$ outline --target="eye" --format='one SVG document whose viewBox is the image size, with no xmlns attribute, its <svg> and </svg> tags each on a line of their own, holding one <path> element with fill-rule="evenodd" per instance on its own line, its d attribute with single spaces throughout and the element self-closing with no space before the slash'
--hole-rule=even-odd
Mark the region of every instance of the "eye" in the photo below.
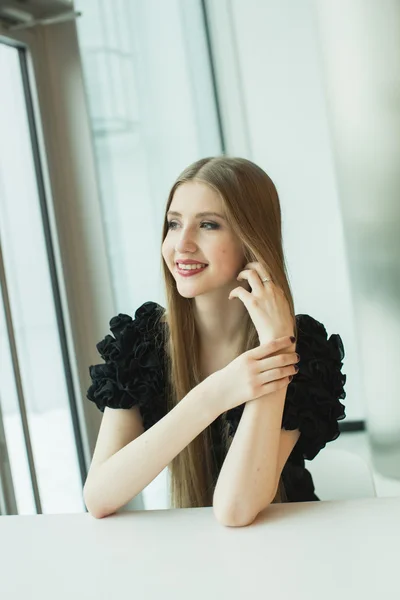
<svg viewBox="0 0 400 600">
<path fill-rule="evenodd" d="M 216 223 L 208 222 L 203 222 L 202 225 L 208 225 L 213 229 L 219 229 L 220 226 Z"/>
<path fill-rule="evenodd" d="M 208 226 L 207 229 L 213 230 L 218 229 L 220 228 L 219 224 L 210 222 L 203 222 L 202 221 L 201 226 L 206 225 L 211 227 L 209 228 Z M 177 221 L 171 220 L 173 221 L 168 221 L 168 229 L 175 229 L 174 225 L 177 224 Z"/>
</svg>

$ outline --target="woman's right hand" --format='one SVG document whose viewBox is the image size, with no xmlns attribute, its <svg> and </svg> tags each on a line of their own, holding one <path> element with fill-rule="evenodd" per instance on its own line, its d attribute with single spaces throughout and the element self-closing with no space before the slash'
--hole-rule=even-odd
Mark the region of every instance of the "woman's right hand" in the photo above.
<svg viewBox="0 0 400 600">
<path fill-rule="evenodd" d="M 299 360 L 298 355 L 294 352 L 283 353 L 285 349 L 293 346 L 290 336 L 285 336 L 249 350 L 238 356 L 225 367 L 213 373 L 205 381 L 211 385 L 212 395 L 217 405 L 218 415 L 244 403 L 288 386 L 292 376 L 298 373 L 294 366 Z"/>
</svg>

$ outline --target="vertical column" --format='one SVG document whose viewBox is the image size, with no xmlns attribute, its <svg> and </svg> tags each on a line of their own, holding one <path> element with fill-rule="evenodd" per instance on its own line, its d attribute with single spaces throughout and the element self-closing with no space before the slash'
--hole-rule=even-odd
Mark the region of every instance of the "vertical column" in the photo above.
<svg viewBox="0 0 400 600">
<path fill-rule="evenodd" d="M 400 204 L 399 200 L 400 180 L 400 52 L 400 3 L 394 0 L 315 0 L 314 5 L 320 44 L 328 111 L 342 212 L 354 306 L 355 329 L 358 333 L 360 366 L 363 373 L 365 401 L 367 427 L 375 465 L 385 476 L 400 478 L 400 408 L 398 375 L 400 362 Z"/>
</svg>

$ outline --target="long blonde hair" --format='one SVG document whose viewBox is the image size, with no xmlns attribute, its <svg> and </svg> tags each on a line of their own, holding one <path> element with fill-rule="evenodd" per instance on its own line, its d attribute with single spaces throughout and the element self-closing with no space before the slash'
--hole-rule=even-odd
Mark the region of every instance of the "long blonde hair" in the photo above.
<svg viewBox="0 0 400 600">
<path fill-rule="evenodd" d="M 291 311 L 295 335 L 297 334 L 294 305 L 287 274 L 282 243 L 281 222 L 281 212 L 278 194 L 274 184 L 268 175 L 257 165 L 246 159 L 233 157 L 220 156 L 201 159 L 192 164 L 183 171 L 173 185 L 166 204 L 162 239 L 162 244 L 168 232 L 167 214 L 176 189 L 185 182 L 194 181 L 206 184 L 219 194 L 222 200 L 227 220 L 233 231 L 242 242 L 245 260 L 243 266 L 249 262 L 257 261 L 270 273 L 275 284 L 283 290 Z M 161 320 L 167 324 L 164 342 L 166 353 L 167 402 L 169 411 L 201 381 L 199 370 L 199 340 L 195 325 L 193 309 L 193 299 L 184 298 L 178 293 L 175 280 L 163 259 L 162 266 L 165 282 L 167 307 Z M 178 508 L 212 506 L 213 493 L 222 463 L 216 459 L 209 425 L 171 461 L 169 468 L 171 478 L 171 507 Z M 249 315 L 244 324 L 244 339 L 240 354 L 259 345 L 258 334 Z M 232 439 L 228 434 L 228 424 L 224 412 L 221 416 L 222 424 L 221 446 L 225 457 Z M 273 503 L 287 501 L 281 477 Z"/>
</svg>

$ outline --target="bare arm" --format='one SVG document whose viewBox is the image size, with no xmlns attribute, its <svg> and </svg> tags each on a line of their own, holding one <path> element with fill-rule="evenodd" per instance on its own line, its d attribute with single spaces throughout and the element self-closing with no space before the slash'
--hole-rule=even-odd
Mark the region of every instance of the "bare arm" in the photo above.
<svg viewBox="0 0 400 600">
<path fill-rule="evenodd" d="M 128 443 L 105 460 L 101 462 L 100 451 L 97 447 L 84 489 L 84 500 L 89 512 L 96 518 L 102 518 L 115 512 L 139 493 L 170 463 L 173 458 L 218 417 L 219 411 L 212 401 L 212 391 L 209 382 L 205 380 L 194 388 L 164 417 L 149 429 Z M 127 433 L 120 433 L 123 437 Z"/>
<path fill-rule="evenodd" d="M 239 425 L 221 470 L 216 486 L 213 499 L 214 512 L 218 520 L 225 525 L 234 526 L 243 526 L 252 523 L 259 512 L 270 504 L 275 496 L 278 482 L 276 473 L 278 460 L 281 434 L 281 424 L 287 388 L 283 388 L 276 391 L 246 403 Z"/>
<path fill-rule="evenodd" d="M 300 435 L 298 430 L 288 431 L 282 430 L 282 417 L 289 383 L 281 379 L 274 382 L 279 388 L 254 400 L 246 402 L 244 410 L 237 430 L 219 475 L 213 498 L 214 513 L 220 522 L 229 526 L 244 526 L 252 523 L 258 514 L 272 502 L 275 496 L 282 470 Z M 269 358 L 279 355 L 281 351 L 269 354 Z M 293 369 L 293 376 L 296 372 L 290 363 L 286 369 Z M 285 383 L 284 387 L 279 386 L 279 381 Z M 292 345 L 288 350 L 295 351 Z"/>
</svg>

